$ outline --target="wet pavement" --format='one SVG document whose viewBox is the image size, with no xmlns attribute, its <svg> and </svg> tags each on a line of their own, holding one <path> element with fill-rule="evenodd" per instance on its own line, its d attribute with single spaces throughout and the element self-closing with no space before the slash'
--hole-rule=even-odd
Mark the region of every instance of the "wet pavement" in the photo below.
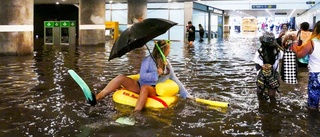
<svg viewBox="0 0 320 137">
<path fill-rule="evenodd" d="M 258 101 L 255 91 L 255 80 L 256 72 L 252 61 L 255 51 L 260 45 L 256 36 L 229 36 L 222 40 L 213 39 L 209 43 L 206 39 L 203 43 L 196 42 L 194 48 L 187 48 L 184 42 L 172 42 L 171 51 L 169 58 L 178 77 L 192 95 L 201 98 L 219 101 L 229 102 L 231 106 L 227 109 L 215 108 L 188 100 L 181 99 L 171 108 L 158 110 L 146 109 L 137 116 L 137 123 L 133 126 L 125 126 L 114 123 L 115 119 L 131 112 L 134 108 L 112 102 L 112 97 L 110 94 L 94 108 L 87 105 L 83 93 L 79 87 L 68 74 L 66 70 L 73 69 L 84 79 L 94 93 L 98 93 L 111 79 L 120 74 L 130 75 L 138 73 L 141 61 L 145 56 L 149 54 L 145 48 L 135 50 L 122 57 L 108 61 L 108 57 L 111 49 L 111 42 L 106 43 L 106 46 L 51 46 L 36 42 L 34 54 L 29 56 L 0 56 L 0 87 L 1 91 L 0 110 L 0 136 L 77 136 L 81 137 L 88 136 L 159 136 L 163 137 L 174 136 L 241 136 L 245 135 L 252 136 L 319 136 L 320 119 L 319 112 L 310 112 L 306 109 L 308 73 L 306 67 L 299 68 L 299 84 L 291 85 L 281 82 L 280 93 L 276 95 L 277 100 L 276 105 L 272 105 L 267 101 Z M 152 41 L 147 45 L 152 49 Z"/>
</svg>

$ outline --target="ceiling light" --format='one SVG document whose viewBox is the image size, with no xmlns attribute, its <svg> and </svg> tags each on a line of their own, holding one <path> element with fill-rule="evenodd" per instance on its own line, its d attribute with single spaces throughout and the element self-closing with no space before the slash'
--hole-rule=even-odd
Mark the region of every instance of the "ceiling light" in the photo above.
<svg viewBox="0 0 320 137">
<path fill-rule="evenodd" d="M 60 2 L 56 2 L 57 6 L 59 3 Z"/>
</svg>

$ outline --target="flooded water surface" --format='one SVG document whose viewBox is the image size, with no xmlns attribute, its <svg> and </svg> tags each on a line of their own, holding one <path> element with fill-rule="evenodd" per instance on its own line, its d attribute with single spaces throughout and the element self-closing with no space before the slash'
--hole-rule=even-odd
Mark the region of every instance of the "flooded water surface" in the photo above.
<svg viewBox="0 0 320 137">
<path fill-rule="evenodd" d="M 112 95 L 109 95 L 94 107 L 87 106 L 82 90 L 66 71 L 74 69 L 83 79 L 94 93 L 100 92 L 110 80 L 120 74 L 130 75 L 138 73 L 142 59 L 149 54 L 146 48 L 137 49 L 119 58 L 108 61 L 108 57 L 113 43 L 109 42 L 104 46 L 55 46 L 36 44 L 34 54 L 29 56 L 0 56 L 0 103 L 0 136 L 77 136 L 81 137 L 92 136 L 112 136 L 116 137 L 135 136 L 151 137 L 156 136 L 164 137 L 175 136 L 201 136 L 205 137 L 214 136 L 320 136 L 320 117 L 318 112 L 310 112 L 306 109 L 308 73 L 307 68 L 299 68 L 299 84 L 293 85 L 281 83 L 280 92 L 276 96 L 276 105 L 272 105 L 267 101 L 257 101 L 255 82 L 256 72 L 252 61 L 255 51 L 260 45 L 257 38 L 231 37 L 222 40 L 214 40 L 202 43 L 196 42 L 194 48 L 187 48 L 183 42 L 172 42 L 171 51 L 169 58 L 178 77 L 192 95 L 200 98 L 225 102 L 229 102 L 231 106 L 227 109 L 212 107 L 189 100 L 181 99 L 172 107 L 158 110 L 148 109 L 143 110 L 136 118 L 137 122 L 134 126 L 126 126 L 115 123 L 116 118 L 126 115 L 132 111 L 133 107 L 117 104 L 112 99 Z M 152 49 L 152 41 L 147 45 Z"/>
</svg>

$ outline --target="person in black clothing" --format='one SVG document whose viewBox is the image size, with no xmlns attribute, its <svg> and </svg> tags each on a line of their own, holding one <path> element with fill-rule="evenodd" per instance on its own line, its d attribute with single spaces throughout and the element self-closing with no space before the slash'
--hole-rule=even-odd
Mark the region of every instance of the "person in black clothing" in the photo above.
<svg viewBox="0 0 320 137">
<path fill-rule="evenodd" d="M 278 70 L 279 66 L 279 64 L 282 60 L 283 56 L 283 52 L 276 47 L 275 37 L 273 33 L 269 32 L 264 32 L 262 36 L 259 39 L 261 43 L 261 47 L 256 51 L 255 56 L 253 61 L 254 61 L 258 73 L 256 81 L 258 99 L 260 100 L 264 97 L 274 103 L 275 101 L 275 94 L 277 90 L 278 92 L 278 87 L 280 86 L 279 79 L 280 78 Z M 264 93 L 265 89 L 267 93 L 267 94 Z"/>
<path fill-rule="evenodd" d="M 199 25 L 199 29 L 200 41 L 203 41 L 204 31 L 204 29 L 200 23 Z"/>
<path fill-rule="evenodd" d="M 195 39 L 195 27 L 193 26 L 191 21 L 189 21 L 188 24 L 187 28 L 188 36 L 188 43 L 189 41 L 188 45 L 189 47 L 193 47 L 193 43 Z"/>
</svg>

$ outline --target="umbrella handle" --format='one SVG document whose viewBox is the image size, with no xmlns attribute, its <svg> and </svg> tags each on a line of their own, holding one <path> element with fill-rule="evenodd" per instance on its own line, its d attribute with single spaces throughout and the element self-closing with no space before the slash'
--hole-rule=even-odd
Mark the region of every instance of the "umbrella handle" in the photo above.
<svg viewBox="0 0 320 137">
<path fill-rule="evenodd" d="M 146 44 L 145 46 L 147 47 L 147 51 L 148 50 L 150 55 L 154 61 L 157 67 L 158 67 L 158 66 L 155 59 L 152 54 L 148 46 Z"/>
</svg>

